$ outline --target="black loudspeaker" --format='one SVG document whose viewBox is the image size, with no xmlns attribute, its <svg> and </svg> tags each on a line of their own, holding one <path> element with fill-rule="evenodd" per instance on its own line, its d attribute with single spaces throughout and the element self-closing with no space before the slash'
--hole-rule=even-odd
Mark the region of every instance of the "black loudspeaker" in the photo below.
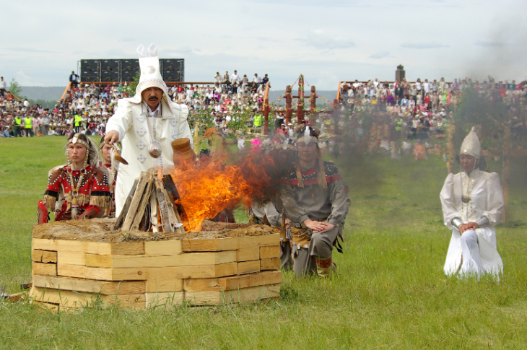
<svg viewBox="0 0 527 350">
<path fill-rule="evenodd" d="M 165 82 L 184 82 L 184 59 L 160 59 L 160 67 L 162 76 Z"/>
<path fill-rule="evenodd" d="M 97 59 L 93 60 L 81 60 L 81 82 L 130 82 L 134 81 L 135 76 L 140 72 L 140 68 L 138 59 L 110 59 L 104 60 Z M 164 81 L 169 82 L 184 82 L 184 59 L 160 59 L 160 70 Z"/>
<path fill-rule="evenodd" d="M 121 68 L 120 67 L 121 71 L 120 77 L 121 75 L 121 81 L 131 82 L 134 81 L 135 76 L 139 73 L 139 63 L 137 59 L 136 60 L 130 59 L 122 59 L 124 60 L 120 60 Z"/>
<path fill-rule="evenodd" d="M 96 82 L 100 81 L 100 60 L 81 60 L 81 64 L 80 81 L 85 82 Z"/>
<path fill-rule="evenodd" d="M 119 72 L 120 64 L 119 60 L 105 60 L 101 61 L 101 81 L 104 82 L 119 82 L 120 80 L 120 76 Z"/>
</svg>

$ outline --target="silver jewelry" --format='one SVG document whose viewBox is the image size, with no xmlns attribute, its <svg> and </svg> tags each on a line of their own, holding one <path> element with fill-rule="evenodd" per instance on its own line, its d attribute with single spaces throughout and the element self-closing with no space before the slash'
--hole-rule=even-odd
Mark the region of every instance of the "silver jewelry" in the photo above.
<svg viewBox="0 0 527 350">
<path fill-rule="evenodd" d="M 461 219 L 456 217 L 457 218 L 452 219 L 451 222 L 452 226 L 453 226 L 457 229 L 459 229 L 459 226 L 463 223 Z"/>
<path fill-rule="evenodd" d="M 160 157 L 162 153 L 162 150 L 160 145 L 157 140 L 157 136 L 156 129 L 157 118 L 155 117 L 154 116 L 153 122 L 153 126 L 151 132 L 151 142 L 148 147 L 148 152 L 151 157 L 156 158 Z M 162 113 L 162 102 L 160 102 L 160 106 L 159 107 L 160 109 L 158 113 Z M 150 129 L 150 126 L 147 122 L 147 124 Z"/>
</svg>

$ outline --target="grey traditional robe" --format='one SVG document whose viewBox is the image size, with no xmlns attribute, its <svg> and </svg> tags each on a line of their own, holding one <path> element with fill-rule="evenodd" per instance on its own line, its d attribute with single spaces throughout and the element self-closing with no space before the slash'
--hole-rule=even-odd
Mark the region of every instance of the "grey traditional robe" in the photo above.
<svg viewBox="0 0 527 350">
<path fill-rule="evenodd" d="M 298 186 L 298 182 L 296 167 L 292 166 L 286 173 L 286 175 L 282 180 L 281 198 L 288 217 L 293 223 L 293 227 L 299 227 L 308 219 L 327 222 L 332 224 L 336 227 L 328 232 L 312 234 L 309 244 L 300 245 L 293 243 L 295 266 L 295 273 L 298 277 L 315 269 L 315 257 L 324 258 L 331 257 L 333 245 L 344 223 L 350 204 L 348 189 L 334 164 L 329 162 L 324 162 L 325 179 L 327 184 L 327 189 L 320 186 L 318 179 L 319 165 L 318 161 L 312 169 L 300 172 L 302 177 L 303 187 Z"/>
</svg>

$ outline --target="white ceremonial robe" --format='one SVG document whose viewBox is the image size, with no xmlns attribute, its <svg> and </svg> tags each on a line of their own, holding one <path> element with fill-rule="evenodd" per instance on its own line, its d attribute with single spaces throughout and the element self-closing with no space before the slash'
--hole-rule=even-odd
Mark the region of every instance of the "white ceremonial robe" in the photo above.
<svg viewBox="0 0 527 350">
<path fill-rule="evenodd" d="M 173 150 L 170 142 L 180 138 L 189 138 L 192 146 L 193 142 L 187 119 L 189 111 L 187 106 L 176 104 L 163 98 L 161 108 L 161 115 L 155 118 L 149 117 L 148 108 L 142 103 L 133 103 L 126 99 L 119 99 L 117 112 L 108 120 L 107 131 L 116 130 L 119 134 L 119 139 L 122 143 L 122 150 L 121 155 L 129 164 L 120 166 L 115 189 L 116 215 L 119 215 L 136 178 L 143 172 L 155 166 L 161 166 L 165 168 L 173 168 Z M 148 147 L 152 140 L 153 125 L 155 120 L 157 140 L 161 147 L 162 153 L 159 158 L 152 158 L 148 152 Z"/>
<path fill-rule="evenodd" d="M 460 233 L 450 222 L 455 218 L 460 218 L 463 223 L 476 222 L 481 227 L 475 230 L 477 235 L 482 268 L 484 272 L 496 275 L 502 272 L 503 268 L 502 260 L 497 250 L 496 233 L 494 227 L 500 222 L 504 207 L 504 198 L 498 174 L 485 172 L 477 169 L 468 175 L 464 172 L 448 175 L 440 194 L 445 225 L 453 231 L 444 267 L 445 275 L 452 275 L 456 273 L 462 261 L 462 242 Z M 467 203 L 462 202 L 463 186 L 465 186 L 465 193 L 470 194 L 471 201 Z M 470 271 L 460 271 L 464 273 L 478 273 L 477 269 Z"/>
</svg>

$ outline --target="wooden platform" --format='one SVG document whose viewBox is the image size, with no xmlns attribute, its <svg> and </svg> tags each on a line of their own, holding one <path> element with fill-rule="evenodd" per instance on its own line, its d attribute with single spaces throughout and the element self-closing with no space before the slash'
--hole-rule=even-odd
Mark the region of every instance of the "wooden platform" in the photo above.
<svg viewBox="0 0 527 350">
<path fill-rule="evenodd" d="M 272 227 L 258 225 L 210 232 L 152 237 L 129 234 L 124 236 L 108 231 L 109 240 L 104 232 L 95 232 L 94 223 L 111 228 L 111 223 L 105 224 L 103 219 L 90 223 L 90 235 L 76 235 L 72 230 L 83 230 L 82 224 L 72 228 L 71 224 L 63 223 L 66 234 L 61 235 L 61 222 L 35 226 L 32 242 L 33 286 L 29 295 L 38 303 L 51 309 L 66 308 L 77 308 L 96 304 L 104 306 L 117 305 L 124 308 L 141 309 L 156 307 L 169 307 L 187 302 L 192 305 L 218 305 L 226 303 L 242 303 L 279 297 L 281 283 L 279 235 Z M 125 239 L 135 238 L 130 241 L 118 241 L 121 236 Z"/>
</svg>

